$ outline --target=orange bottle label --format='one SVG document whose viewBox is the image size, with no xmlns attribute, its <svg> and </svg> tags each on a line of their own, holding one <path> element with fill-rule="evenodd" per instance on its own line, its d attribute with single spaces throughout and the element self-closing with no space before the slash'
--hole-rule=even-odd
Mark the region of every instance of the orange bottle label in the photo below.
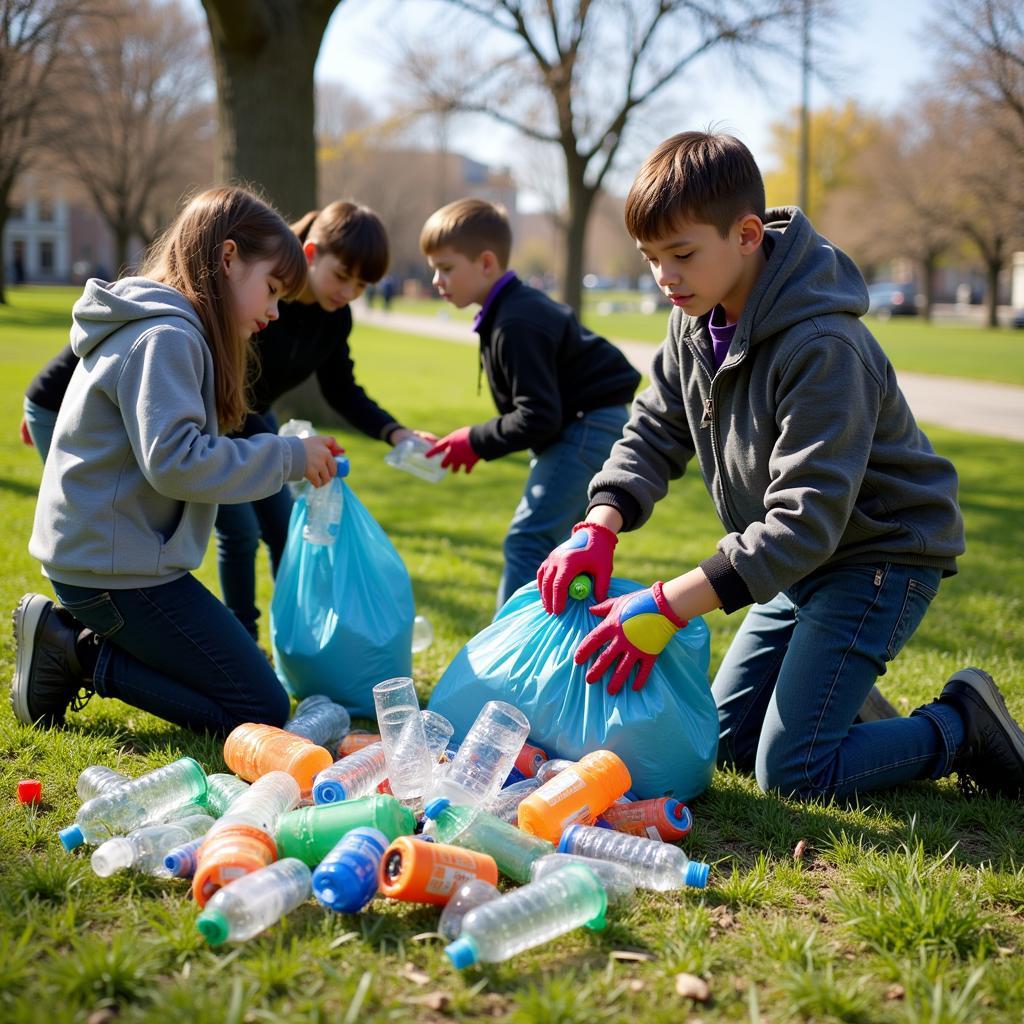
<svg viewBox="0 0 1024 1024">
<path fill-rule="evenodd" d="M 379 886 L 382 894 L 394 899 L 443 905 L 448 901 L 460 885 L 474 878 L 481 878 L 493 884 L 497 883 L 497 866 L 493 858 L 485 854 L 445 844 L 421 842 L 411 837 L 402 836 L 389 846 L 382 859 L 379 874 Z"/>
</svg>

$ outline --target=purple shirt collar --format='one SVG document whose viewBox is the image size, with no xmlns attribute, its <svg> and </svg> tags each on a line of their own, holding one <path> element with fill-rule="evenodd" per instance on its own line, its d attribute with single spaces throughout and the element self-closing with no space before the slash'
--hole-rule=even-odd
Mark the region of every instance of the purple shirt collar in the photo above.
<svg viewBox="0 0 1024 1024">
<path fill-rule="evenodd" d="M 472 329 L 478 333 L 482 322 L 498 295 L 508 284 L 517 279 L 516 273 L 512 270 L 508 270 L 493 284 L 473 321 Z"/>
<path fill-rule="evenodd" d="M 712 354 L 715 371 L 720 369 L 728 355 L 731 343 L 736 331 L 737 323 L 725 323 L 726 319 L 724 309 L 717 304 L 708 320 L 708 327 L 712 342 Z"/>
</svg>

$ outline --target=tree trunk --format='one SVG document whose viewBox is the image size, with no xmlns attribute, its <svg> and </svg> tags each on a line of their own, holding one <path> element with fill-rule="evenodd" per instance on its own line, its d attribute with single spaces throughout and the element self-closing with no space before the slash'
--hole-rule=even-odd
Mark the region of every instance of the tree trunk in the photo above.
<svg viewBox="0 0 1024 1024">
<path fill-rule="evenodd" d="M 127 269 L 130 238 L 130 229 L 125 226 L 114 223 L 109 226 L 114 237 L 115 253 L 115 262 L 114 279 L 120 277 Z"/>
<path fill-rule="evenodd" d="M 588 220 L 597 190 L 588 187 L 583 180 L 584 166 L 576 168 L 570 168 L 569 175 L 568 217 L 565 233 L 565 251 L 562 287 L 563 301 L 576 311 L 578 316 L 582 316 L 582 285 L 584 249 Z"/>
<path fill-rule="evenodd" d="M 8 193 L 0 193 L 0 240 L 2 240 L 4 233 L 8 216 Z M 0 249 L 0 305 L 7 305 L 6 292 L 6 263 L 3 257 L 2 249 Z"/>
<path fill-rule="evenodd" d="M 210 26 L 217 81 L 219 128 L 218 178 L 256 187 L 290 220 L 317 206 L 317 180 L 314 129 L 314 67 L 326 25 L 339 0 L 294 0 L 286 2 L 263 0 L 203 0 Z"/>
<path fill-rule="evenodd" d="M 924 308 L 921 315 L 926 322 L 930 323 L 933 317 L 934 295 L 934 278 L 938 255 L 934 252 L 927 252 L 922 259 L 922 267 L 924 290 Z"/>
<path fill-rule="evenodd" d="M 993 328 L 998 327 L 998 316 L 997 312 L 998 298 L 998 279 L 1002 264 L 1001 257 L 986 259 L 986 268 L 987 290 L 986 298 L 987 314 L 986 322 L 988 327 Z"/>
</svg>

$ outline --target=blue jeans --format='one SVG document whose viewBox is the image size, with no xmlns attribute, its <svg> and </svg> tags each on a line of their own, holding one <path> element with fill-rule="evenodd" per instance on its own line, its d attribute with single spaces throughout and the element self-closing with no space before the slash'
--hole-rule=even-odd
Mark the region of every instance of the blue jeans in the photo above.
<svg viewBox="0 0 1024 1024">
<path fill-rule="evenodd" d="M 720 714 L 719 761 L 755 773 L 760 789 L 803 798 L 836 797 L 949 774 L 956 749 L 964 742 L 964 726 L 958 713 L 949 705 L 931 703 L 915 710 L 909 717 L 853 725 L 859 709 L 876 681 L 916 629 L 938 589 L 941 573 L 933 569 L 887 563 L 819 569 L 767 603 L 752 606 L 732 643 L 711 688 Z"/>
<path fill-rule="evenodd" d="M 57 412 L 46 409 L 26 397 L 23 401 L 23 412 L 28 432 L 40 457 L 41 461 L 45 462 L 50 447 L 57 417 Z"/>
<path fill-rule="evenodd" d="M 102 638 L 92 684 L 100 697 L 114 697 L 177 725 L 223 735 L 242 722 L 254 721 L 280 726 L 285 722 L 291 705 L 269 662 L 233 614 L 190 574 L 171 582 L 146 588 L 107 591 L 52 582 L 59 601 L 75 618 Z"/>
<path fill-rule="evenodd" d="M 590 480 L 600 469 L 628 419 L 628 409 L 624 406 L 611 406 L 581 414 L 564 428 L 556 441 L 532 458 L 522 497 L 516 509 L 504 542 L 504 568 L 497 594 L 498 610 L 518 588 L 535 579 L 538 568 L 550 551 L 569 536 L 572 526 L 583 517 L 587 504 L 587 491 Z"/>
</svg>

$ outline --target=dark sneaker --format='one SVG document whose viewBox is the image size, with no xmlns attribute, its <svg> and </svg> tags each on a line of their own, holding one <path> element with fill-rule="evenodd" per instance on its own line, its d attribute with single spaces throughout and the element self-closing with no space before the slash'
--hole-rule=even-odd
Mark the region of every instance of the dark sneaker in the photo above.
<svg viewBox="0 0 1024 1024">
<path fill-rule="evenodd" d="M 85 680 L 75 649 L 75 641 L 80 628 L 70 614 L 41 594 L 27 594 L 20 601 L 12 616 L 16 652 L 15 669 L 11 684 L 11 703 L 16 717 L 24 724 L 40 724 L 50 727 L 63 724 L 68 705 L 80 710 L 93 690 Z M 77 696 L 82 688 L 86 691 L 84 699 Z"/>
<path fill-rule="evenodd" d="M 966 733 L 964 746 L 957 753 L 953 766 L 965 795 L 980 791 L 1014 798 L 1024 795 L 1024 732 L 1008 712 L 1003 696 L 993 680 L 986 672 L 976 668 L 965 668 L 952 675 L 937 700 L 954 706 L 963 718 Z"/>
</svg>

